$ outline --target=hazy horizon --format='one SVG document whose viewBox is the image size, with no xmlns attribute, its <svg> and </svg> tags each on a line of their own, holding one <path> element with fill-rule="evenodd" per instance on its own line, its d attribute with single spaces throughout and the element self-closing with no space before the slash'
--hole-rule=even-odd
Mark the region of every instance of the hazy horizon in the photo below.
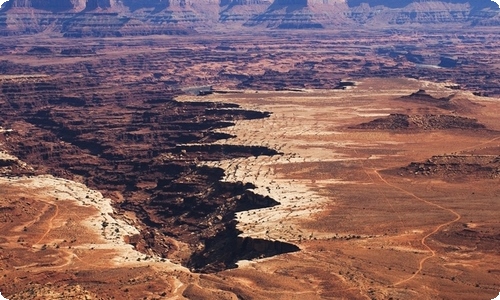
<svg viewBox="0 0 500 300">
<path fill-rule="evenodd" d="M 491 0 L 491 1 L 496 3 L 499 7 L 500 9 L 500 0 Z M 0 0 L 0 6 L 4 4 L 4 3 L 8 1 L 9 0 Z"/>
</svg>

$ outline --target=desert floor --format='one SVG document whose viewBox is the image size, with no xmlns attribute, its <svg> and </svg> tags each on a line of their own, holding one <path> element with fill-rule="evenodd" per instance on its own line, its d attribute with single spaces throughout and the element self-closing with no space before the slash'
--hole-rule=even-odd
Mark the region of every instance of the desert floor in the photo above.
<svg viewBox="0 0 500 300">
<path fill-rule="evenodd" d="M 410 172 L 406 166 L 413 162 L 424 163 L 436 155 L 447 158 L 480 156 L 498 160 L 500 146 L 499 99 L 478 97 L 469 92 L 447 88 L 448 83 L 433 83 L 408 79 L 383 79 L 367 78 L 357 81 L 354 87 L 344 90 L 262 91 L 227 91 L 203 97 L 181 96 L 180 101 L 220 101 L 240 104 L 244 108 L 273 112 L 270 118 L 241 121 L 224 131 L 237 137 L 219 142 L 227 144 L 262 145 L 279 150 L 280 155 L 199 163 L 225 168 L 227 181 L 251 182 L 257 186 L 256 193 L 270 196 L 282 204 L 276 207 L 240 212 L 237 217 L 242 235 L 290 242 L 299 246 L 301 251 L 258 260 L 240 262 L 238 268 L 211 274 L 193 274 L 183 267 L 136 252 L 123 241 L 134 232 L 133 220 L 114 215 L 108 199 L 80 184 L 48 176 L 25 178 L 0 178 L 0 229 L 3 234 L 0 240 L 0 292 L 11 299 L 255 299 L 493 299 L 500 290 L 500 219 L 500 186 L 498 177 L 469 174 L 467 163 L 450 166 L 447 172 L 426 173 Z M 477 119 L 487 129 L 426 128 L 362 129 L 355 126 L 396 113 L 410 115 L 452 115 Z M 453 96 L 445 109 L 433 103 L 402 99 L 422 88 L 435 98 Z"/>
</svg>

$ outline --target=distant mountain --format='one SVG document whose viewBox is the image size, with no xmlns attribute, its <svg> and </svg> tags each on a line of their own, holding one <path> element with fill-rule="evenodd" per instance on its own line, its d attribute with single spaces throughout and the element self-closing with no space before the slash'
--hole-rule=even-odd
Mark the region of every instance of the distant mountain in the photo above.
<svg viewBox="0 0 500 300">
<path fill-rule="evenodd" d="M 440 1 L 418 0 L 192 0 L 9 0 L 0 11 L 0 34 L 5 35 L 29 34 L 47 32 L 73 37 L 86 36 L 108 36 L 166 34 L 188 34 L 198 29 L 208 29 L 220 25 L 233 28 L 240 26 L 279 29 L 322 29 L 348 25 L 377 26 L 427 25 L 449 23 L 457 23 L 463 26 L 495 26 L 500 24 L 498 5 L 488 0 L 444 0 Z"/>
<path fill-rule="evenodd" d="M 243 25 L 247 26 L 253 26 L 264 25 L 267 27 L 283 29 L 309 29 L 314 28 L 318 29 L 343 24 L 347 24 L 351 22 L 346 15 L 348 11 L 347 3 L 343 0 L 294 0 L 290 1 L 284 0 L 276 0 L 262 13 L 252 17 Z"/>
<path fill-rule="evenodd" d="M 412 0 L 347 0 L 349 7 L 353 7 L 358 6 L 364 4 L 368 4 L 373 7 L 378 6 L 384 6 L 390 8 L 403 8 L 415 3 L 424 3 L 437 2 L 459 4 L 468 4 L 473 7 L 478 8 L 491 8 L 495 9 L 499 7 L 495 2 L 486 0 L 444 0 L 440 1 L 422 0 L 418 1 Z"/>
<path fill-rule="evenodd" d="M 427 25 L 449 23 L 461 23 L 464 25 L 477 25 L 489 22 L 493 26 L 497 21 L 493 21 L 499 14 L 498 6 L 495 2 L 487 0 L 444 0 L 440 1 L 420 0 L 348 0 L 347 3 L 349 7 L 349 17 L 357 23 L 374 25 L 383 24 L 393 25 L 414 24 L 423 24 Z"/>
</svg>

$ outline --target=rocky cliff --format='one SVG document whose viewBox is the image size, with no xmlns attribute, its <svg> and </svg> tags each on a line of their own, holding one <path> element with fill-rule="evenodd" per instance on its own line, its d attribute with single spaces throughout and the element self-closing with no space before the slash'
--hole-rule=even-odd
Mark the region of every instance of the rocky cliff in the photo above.
<svg viewBox="0 0 500 300">
<path fill-rule="evenodd" d="M 488 20 L 494 18 L 498 13 L 498 5 L 491 1 L 473 1 L 459 0 L 437 1 L 389 1 L 377 0 L 373 1 L 361 0 L 349 0 L 348 4 L 350 8 L 348 13 L 350 18 L 358 23 L 374 25 L 381 24 L 392 24 L 396 25 L 409 24 L 428 24 L 426 25 L 449 23 L 478 24 L 478 20 Z"/>
<path fill-rule="evenodd" d="M 60 33 L 67 36 L 107 36 L 161 34 L 186 34 L 195 29 L 209 29 L 218 24 L 242 26 L 250 27 L 257 26 L 282 29 L 311 29 L 331 28 L 341 25 L 354 25 L 359 24 L 371 27 L 375 26 L 400 25 L 459 23 L 463 25 L 482 26 L 499 25 L 499 6 L 490 0 L 456 0 L 428 1 L 406 0 L 402 1 L 382 0 L 203 0 L 196 1 L 186 0 L 38 0 L 9 0 L 0 11 L 0 32 L 4 35 L 14 35 L 47 31 Z"/>
<path fill-rule="evenodd" d="M 102 86 L 91 76 L 81 79 L 71 76 L 63 80 L 51 79 L 44 77 L 18 78 L 0 78 L 0 141 L 2 146 L 34 168 L 23 167 L 15 157 L 0 151 L 0 173 L 12 175 L 50 174 L 81 181 L 115 199 L 116 212 L 135 215 L 140 234 L 128 237 L 127 241 L 140 251 L 168 258 L 200 271 L 215 271 L 235 267 L 235 261 L 299 250 L 296 246 L 282 242 L 246 239 L 242 240 L 236 227 L 235 212 L 274 206 L 280 204 L 269 197 L 256 194 L 251 190 L 256 187 L 249 183 L 221 181 L 224 175 L 223 169 L 199 166 L 200 159 L 212 161 L 240 157 L 277 155 L 277 151 L 261 146 L 246 146 L 235 144 L 216 145 L 211 142 L 231 137 L 215 130 L 233 125 L 236 120 L 267 118 L 270 114 L 266 112 L 245 110 L 234 104 L 195 102 L 178 102 L 172 99 L 178 92 L 157 84 L 134 84 L 116 87 L 116 93 L 109 93 L 110 85 Z"/>
<path fill-rule="evenodd" d="M 301 0 L 288 1 L 282 0 L 275 0 L 263 13 L 253 17 L 244 24 L 247 26 L 254 26 L 263 24 L 267 27 L 283 29 L 297 29 L 322 28 L 329 27 L 333 25 L 344 24 L 350 23 L 344 12 L 348 11 L 347 3 L 343 0 L 329 0 L 321 1 L 317 0 L 313 1 Z"/>
</svg>

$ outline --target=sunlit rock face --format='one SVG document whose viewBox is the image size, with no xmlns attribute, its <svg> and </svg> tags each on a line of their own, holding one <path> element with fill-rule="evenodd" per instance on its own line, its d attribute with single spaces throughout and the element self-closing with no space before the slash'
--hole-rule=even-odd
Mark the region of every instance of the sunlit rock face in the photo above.
<svg viewBox="0 0 500 300">
<path fill-rule="evenodd" d="M 470 0 L 423 1 L 423 2 L 407 0 L 400 1 L 384 0 L 348 0 L 347 3 L 349 7 L 349 17 L 357 23 L 366 24 L 391 24 L 395 25 L 416 24 L 429 24 L 458 23 L 470 25 L 477 25 L 481 23 L 488 22 L 498 14 L 495 3 L 487 0 Z"/>
<path fill-rule="evenodd" d="M 460 26 L 495 26 L 499 24 L 500 11 L 496 3 L 488 0 L 447 0 L 441 1 L 389 0 L 197 0 L 31 0 L 11 0 L 4 5 L 0 14 L 0 33 L 6 35 L 31 34 L 49 30 L 64 36 L 113 36 L 163 34 L 189 34 L 199 29 L 204 30 L 213 28 L 221 23 L 245 27 L 256 27 L 278 29 L 327 29 L 342 26 L 365 25 L 371 28 L 378 26 L 398 26 L 418 24 L 460 24 Z"/>
<path fill-rule="evenodd" d="M 347 0 L 348 5 L 351 7 L 360 5 L 364 3 L 369 5 L 373 7 L 374 6 L 383 6 L 391 8 L 402 8 L 414 3 L 418 3 L 421 1 L 409 0 Z M 498 7 L 493 1 L 487 0 L 446 0 L 442 1 L 422 1 L 421 3 L 426 3 L 432 2 L 437 3 L 442 2 L 440 3 L 459 4 L 467 4 L 475 8 L 492 8 L 494 9 Z"/>
</svg>

